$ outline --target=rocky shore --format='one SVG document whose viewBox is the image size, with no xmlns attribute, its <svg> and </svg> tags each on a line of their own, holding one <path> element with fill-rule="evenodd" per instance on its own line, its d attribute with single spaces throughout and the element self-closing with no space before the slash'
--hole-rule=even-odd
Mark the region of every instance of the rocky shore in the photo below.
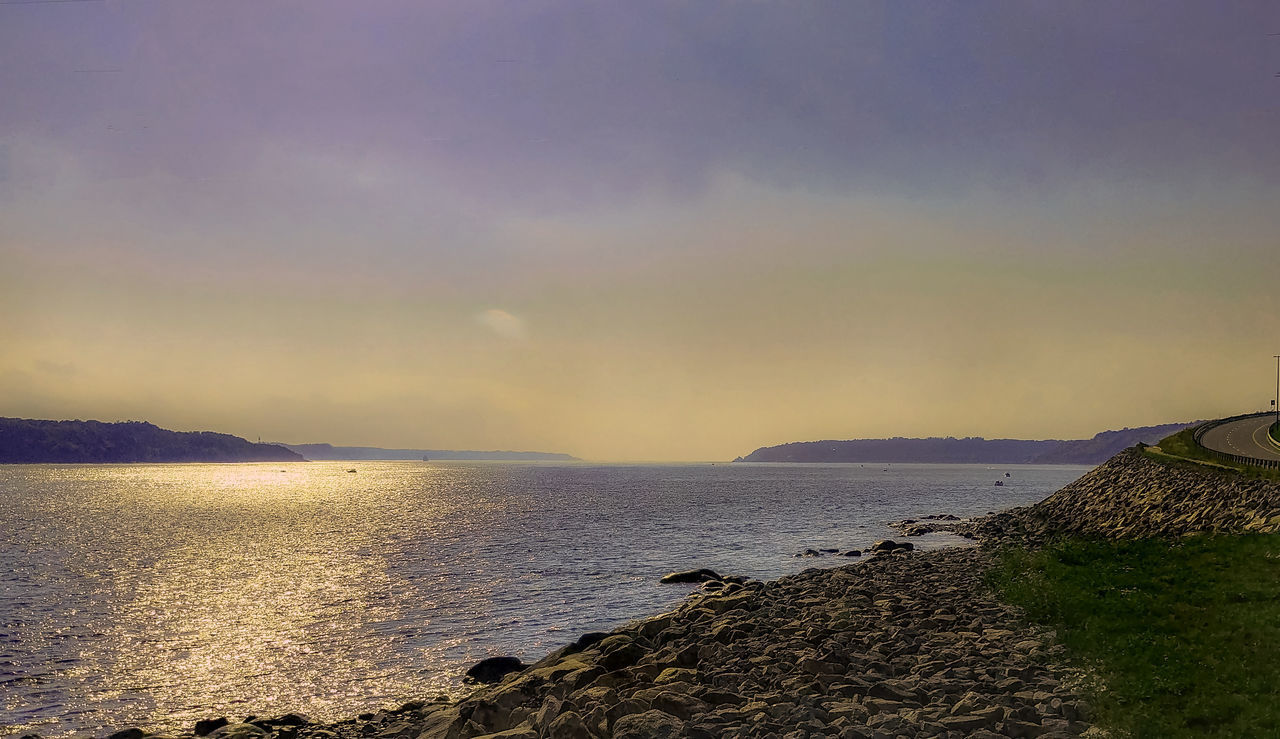
<svg viewBox="0 0 1280 739">
<path fill-rule="evenodd" d="M 942 531 L 980 540 L 990 546 L 1021 544 L 1038 545 L 1056 536 L 1075 535 L 1115 539 L 1174 538 L 1198 532 L 1280 533 L 1280 483 L 1187 464 L 1177 465 L 1154 460 L 1137 447 L 1122 452 L 1037 504 L 1012 509 L 970 521 L 948 516 L 935 516 L 889 524 L 906 537 Z"/>
<path fill-rule="evenodd" d="M 457 701 L 417 702 L 333 724 L 313 725 L 298 715 L 223 724 L 221 720 L 202 723 L 194 734 L 226 739 L 256 737 L 286 739 L 460 739 L 466 737 L 617 739 L 744 737 L 875 739 L 902 737 L 1068 737 L 1087 731 L 1089 707 L 1074 694 L 1051 637 L 1020 624 L 1016 610 L 998 601 L 980 582 L 989 554 L 973 546 L 921 553 L 886 547 L 856 564 L 833 569 L 811 570 L 770 582 L 709 580 L 672 612 L 632 624 L 608 634 L 592 634 Z M 141 739 L 143 732 L 130 729 L 113 739 Z"/>
</svg>

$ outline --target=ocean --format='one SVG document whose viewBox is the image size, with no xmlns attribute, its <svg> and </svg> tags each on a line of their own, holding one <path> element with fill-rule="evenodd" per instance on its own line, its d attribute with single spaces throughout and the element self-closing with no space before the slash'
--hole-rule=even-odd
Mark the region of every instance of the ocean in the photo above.
<svg viewBox="0 0 1280 739">
<path fill-rule="evenodd" d="M 971 516 L 1038 501 L 1090 469 L 1083 466 L 493 463 L 364 461 L 268 464 L 0 465 L 0 735 L 67 736 L 137 726 L 153 731 L 189 728 L 200 717 L 302 713 L 314 720 L 334 720 L 427 696 L 464 693 L 461 674 L 478 659 L 507 653 L 531 661 L 589 631 L 604 630 L 670 609 L 693 588 L 657 583 L 665 572 L 701 567 L 765 580 L 815 567 L 856 564 L 852 557 L 795 557 L 806 548 L 861 548 L 894 535 L 886 522 L 937 513 Z M 933 535 L 911 540 L 920 548 L 964 544 L 957 536 Z"/>
</svg>

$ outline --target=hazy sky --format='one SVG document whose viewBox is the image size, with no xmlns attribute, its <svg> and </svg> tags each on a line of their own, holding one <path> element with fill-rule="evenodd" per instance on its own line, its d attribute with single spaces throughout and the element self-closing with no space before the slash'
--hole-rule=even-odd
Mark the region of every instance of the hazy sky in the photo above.
<svg viewBox="0 0 1280 739">
<path fill-rule="evenodd" d="M 1280 35 L 1280 4 L 1258 2 L 643 2 L 639 3 L 206 0 L 5 1 L 0 6 L 0 416 L 150 420 L 168 428 L 219 430 L 253 438 L 409 447 L 539 449 L 598 459 L 725 459 L 782 441 L 889 436 L 1085 437 L 1104 429 L 1232 414 L 1270 403 L 1280 339 Z"/>
</svg>

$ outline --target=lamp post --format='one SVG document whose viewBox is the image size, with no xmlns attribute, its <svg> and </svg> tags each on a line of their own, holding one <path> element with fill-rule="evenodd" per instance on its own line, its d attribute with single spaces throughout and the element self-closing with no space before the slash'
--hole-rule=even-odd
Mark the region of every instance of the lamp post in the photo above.
<svg viewBox="0 0 1280 739">
<path fill-rule="evenodd" d="M 1276 413 L 1276 423 L 1280 425 L 1280 355 L 1273 355 L 1277 360 L 1277 374 L 1276 397 L 1273 403 Z"/>
</svg>

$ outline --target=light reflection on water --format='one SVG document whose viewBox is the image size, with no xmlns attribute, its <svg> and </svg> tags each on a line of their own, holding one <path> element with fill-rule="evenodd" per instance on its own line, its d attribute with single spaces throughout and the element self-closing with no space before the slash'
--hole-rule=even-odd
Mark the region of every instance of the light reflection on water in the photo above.
<svg viewBox="0 0 1280 739">
<path fill-rule="evenodd" d="M 1038 499 L 1084 472 L 1082 467 L 1017 467 L 1007 487 L 992 487 L 995 472 L 980 466 L 900 465 L 894 467 L 739 465 L 633 466 L 364 462 L 310 464 L 37 466 L 0 466 L 0 735 L 35 730 L 47 736 L 136 725 L 154 729 L 188 728 L 198 717 L 296 712 L 331 720 L 413 697 L 460 690 L 458 676 L 471 662 L 494 653 L 516 653 L 532 659 L 588 630 L 604 628 L 671 606 L 687 589 L 658 586 L 655 577 L 671 569 L 700 566 L 770 578 L 834 560 L 798 560 L 790 555 L 809 546 L 861 547 L 887 534 L 884 521 L 945 510 L 967 516 Z"/>
</svg>

